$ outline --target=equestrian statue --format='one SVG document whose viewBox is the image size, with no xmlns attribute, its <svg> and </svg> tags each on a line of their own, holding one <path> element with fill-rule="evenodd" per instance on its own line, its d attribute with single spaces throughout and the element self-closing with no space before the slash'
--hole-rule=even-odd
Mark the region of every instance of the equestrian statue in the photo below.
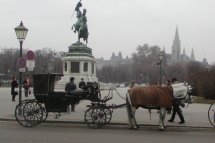
<svg viewBox="0 0 215 143">
<path fill-rule="evenodd" d="M 88 32 L 87 19 L 86 14 L 87 10 L 85 9 L 83 9 L 83 13 L 81 12 L 80 7 L 82 7 L 82 5 L 81 0 L 80 0 L 76 6 L 75 11 L 77 14 L 77 21 L 74 25 L 73 23 L 72 29 L 72 31 L 73 29 L 75 34 L 77 31 L 78 35 L 78 43 L 80 43 L 80 39 L 83 38 L 84 42 L 85 40 L 87 45 L 88 41 L 88 37 L 89 33 Z"/>
</svg>

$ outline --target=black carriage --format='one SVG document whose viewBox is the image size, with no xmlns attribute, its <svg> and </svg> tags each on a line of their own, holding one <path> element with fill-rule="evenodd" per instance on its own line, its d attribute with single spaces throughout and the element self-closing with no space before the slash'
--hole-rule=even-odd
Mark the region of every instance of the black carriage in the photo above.
<svg viewBox="0 0 215 143">
<path fill-rule="evenodd" d="M 62 113 L 67 113 L 69 105 L 74 104 L 78 104 L 82 100 L 88 100 L 92 101 L 91 105 L 86 106 L 88 107 L 85 113 L 84 120 L 87 125 L 92 128 L 99 128 L 105 125 L 110 122 L 112 115 L 112 111 L 110 110 L 110 106 L 106 105 L 106 102 L 111 99 L 110 95 L 105 96 L 102 100 L 98 83 L 93 83 L 89 82 L 84 90 L 81 89 L 75 90 L 67 94 L 61 91 L 56 91 L 54 90 L 56 79 L 60 76 L 64 76 L 60 74 L 33 74 L 33 85 L 34 83 L 33 90 L 35 99 L 30 99 L 24 100 L 16 106 L 15 115 L 17 122 L 21 125 L 25 127 L 32 127 L 36 126 L 41 123 L 46 121 L 49 112 L 52 112 L 59 116 Z"/>
</svg>

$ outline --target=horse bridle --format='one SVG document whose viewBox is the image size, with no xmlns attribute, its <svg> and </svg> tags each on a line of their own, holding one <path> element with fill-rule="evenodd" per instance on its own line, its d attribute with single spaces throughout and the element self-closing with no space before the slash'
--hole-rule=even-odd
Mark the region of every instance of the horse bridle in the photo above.
<svg viewBox="0 0 215 143">
<path fill-rule="evenodd" d="M 192 87 L 191 86 L 187 86 L 188 90 L 184 98 L 185 99 L 185 103 L 188 103 L 186 107 L 184 108 L 188 108 L 189 104 L 192 104 L 192 97 L 191 93 L 192 91 Z M 188 95 L 188 100 L 186 100 L 186 98 Z"/>
</svg>

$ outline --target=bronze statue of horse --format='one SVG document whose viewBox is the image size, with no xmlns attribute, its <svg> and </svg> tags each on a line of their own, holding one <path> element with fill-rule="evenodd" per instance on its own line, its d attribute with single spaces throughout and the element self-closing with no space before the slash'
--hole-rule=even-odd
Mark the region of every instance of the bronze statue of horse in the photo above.
<svg viewBox="0 0 215 143">
<path fill-rule="evenodd" d="M 77 19 L 78 19 L 76 23 L 74 25 L 73 23 L 72 29 L 75 28 L 74 31 L 75 33 L 78 32 L 78 41 L 80 44 L 80 39 L 83 38 L 84 42 L 85 40 L 87 44 L 88 42 L 88 34 L 89 36 L 87 22 L 86 11 L 88 10 L 84 9 L 83 10 L 83 14 L 80 10 L 79 7 L 80 7 L 83 5 L 79 2 L 76 7 L 76 10 L 74 11 L 77 11 Z"/>
</svg>

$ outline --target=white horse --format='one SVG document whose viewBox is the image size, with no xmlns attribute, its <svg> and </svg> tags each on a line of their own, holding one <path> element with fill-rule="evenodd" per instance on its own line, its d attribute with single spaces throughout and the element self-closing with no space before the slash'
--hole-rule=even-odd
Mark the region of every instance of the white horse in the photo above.
<svg viewBox="0 0 215 143">
<path fill-rule="evenodd" d="M 173 84 L 170 86 L 161 86 L 153 85 L 141 87 L 142 86 L 134 87 L 128 90 L 128 93 L 126 97 L 127 113 L 128 113 L 129 125 L 131 129 L 137 129 L 138 127 L 135 116 L 136 109 L 140 107 L 148 109 L 155 109 L 160 110 L 159 126 L 160 130 L 164 130 L 165 126 L 165 122 L 166 112 L 167 109 L 171 109 L 174 97 L 175 98 L 176 98 L 180 101 L 185 100 L 185 101 L 190 103 L 191 101 L 191 87 L 186 83 L 176 83 L 178 84 Z"/>
</svg>

